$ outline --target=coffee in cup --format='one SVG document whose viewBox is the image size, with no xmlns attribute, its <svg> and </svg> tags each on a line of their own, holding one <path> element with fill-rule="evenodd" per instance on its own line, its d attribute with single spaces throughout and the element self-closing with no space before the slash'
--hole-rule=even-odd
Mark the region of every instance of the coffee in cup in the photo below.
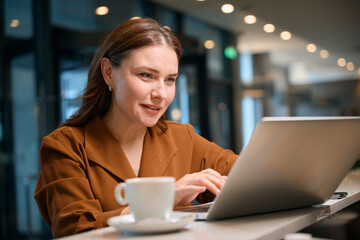
<svg viewBox="0 0 360 240">
<path fill-rule="evenodd" d="M 130 211 L 136 221 L 140 221 L 146 219 L 155 219 L 164 220 L 169 218 L 173 210 L 174 200 L 174 191 L 175 177 L 144 177 L 142 178 L 132 178 L 118 184 L 115 189 L 115 199 L 122 205 L 128 204 L 130 208 Z M 125 197 L 122 196 L 122 192 L 124 189 Z"/>
</svg>

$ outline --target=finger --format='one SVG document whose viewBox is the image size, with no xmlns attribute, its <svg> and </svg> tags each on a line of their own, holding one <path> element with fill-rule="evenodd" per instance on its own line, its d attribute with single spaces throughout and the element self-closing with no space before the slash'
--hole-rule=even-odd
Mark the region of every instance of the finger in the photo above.
<svg viewBox="0 0 360 240">
<path fill-rule="evenodd" d="M 182 193 L 191 194 L 200 193 L 206 191 L 206 187 L 202 185 L 185 185 L 181 186 L 182 187 L 176 189 L 177 191 Z"/>
<path fill-rule="evenodd" d="M 208 190 L 214 194 L 214 195 L 218 195 L 220 192 L 220 188 L 215 184 L 208 179 L 203 179 L 202 182 L 206 188 Z"/>
<path fill-rule="evenodd" d="M 195 173 L 190 175 L 188 179 L 187 184 L 192 185 L 205 186 L 207 189 L 215 194 L 217 194 L 224 184 L 225 182 L 220 174 L 212 174 L 213 171 L 212 171 L 208 169 L 201 172 Z"/>
<path fill-rule="evenodd" d="M 207 169 L 200 172 L 185 175 L 184 177 L 177 182 L 177 185 L 179 185 L 183 187 L 183 188 L 187 186 L 203 186 L 214 194 L 217 195 L 220 191 L 225 182 L 223 176 L 222 176 L 217 172 L 211 169 Z"/>
<path fill-rule="evenodd" d="M 198 193 L 196 194 L 206 191 L 206 187 L 201 184 L 194 184 L 179 182 L 178 180 L 175 185 L 175 191 L 181 194 L 193 194 Z"/>
<path fill-rule="evenodd" d="M 206 176 L 209 181 L 213 184 L 220 190 L 224 184 L 225 183 L 222 177 L 218 178 L 219 177 L 215 177 L 212 175 L 208 175 Z"/>
<path fill-rule="evenodd" d="M 188 186 L 182 186 L 175 191 L 175 197 L 174 206 L 181 205 L 182 205 L 196 198 L 198 194 L 199 194 L 206 191 L 206 187 L 202 186 L 190 185 L 186 185 Z"/>
<path fill-rule="evenodd" d="M 207 169 L 201 172 L 201 174 L 207 178 L 212 182 L 220 189 L 221 189 L 225 182 L 227 178 L 225 178 L 217 172 L 212 169 Z"/>
<path fill-rule="evenodd" d="M 206 187 L 204 186 L 189 185 L 188 188 L 189 194 L 191 194 L 192 192 L 192 194 L 196 193 L 198 194 L 206 191 Z"/>
<path fill-rule="evenodd" d="M 223 180 L 213 176 L 214 175 L 208 174 L 201 174 L 197 180 L 192 183 L 196 185 L 204 186 L 211 192 L 216 195 L 220 192 L 220 190 L 224 184 Z"/>
<path fill-rule="evenodd" d="M 200 172 L 203 173 L 207 173 L 213 175 L 215 177 L 221 178 L 222 176 L 221 174 L 214 170 L 210 168 L 206 169 Z"/>
</svg>

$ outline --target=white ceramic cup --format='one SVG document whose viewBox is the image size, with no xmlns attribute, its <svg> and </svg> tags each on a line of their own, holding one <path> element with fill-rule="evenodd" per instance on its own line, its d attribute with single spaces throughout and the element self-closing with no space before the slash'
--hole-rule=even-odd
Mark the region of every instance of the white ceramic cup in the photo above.
<svg viewBox="0 0 360 240">
<path fill-rule="evenodd" d="M 169 219 L 173 209 L 175 192 L 174 191 L 175 177 L 145 177 L 143 178 L 135 178 L 129 179 L 124 182 L 118 184 L 115 189 L 115 199 L 122 205 L 129 204 L 131 213 L 134 217 L 135 221 L 140 221 L 146 219 Z M 125 197 L 121 196 L 124 189 Z"/>
</svg>

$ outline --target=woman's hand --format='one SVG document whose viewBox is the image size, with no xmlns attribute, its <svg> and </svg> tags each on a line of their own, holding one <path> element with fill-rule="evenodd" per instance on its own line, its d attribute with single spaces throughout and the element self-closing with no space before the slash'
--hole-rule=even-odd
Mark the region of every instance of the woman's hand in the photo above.
<svg viewBox="0 0 360 240">
<path fill-rule="evenodd" d="M 198 194 L 202 193 L 208 190 L 215 195 L 219 193 L 227 178 L 227 176 L 223 176 L 219 174 L 219 173 L 212 169 L 207 169 L 200 172 L 185 175 L 175 183 L 175 201 L 174 206 L 183 205 L 191 201 L 196 198 Z"/>
<path fill-rule="evenodd" d="M 120 215 L 126 215 L 131 213 L 130 208 L 131 207 L 127 206 L 121 211 Z"/>
</svg>

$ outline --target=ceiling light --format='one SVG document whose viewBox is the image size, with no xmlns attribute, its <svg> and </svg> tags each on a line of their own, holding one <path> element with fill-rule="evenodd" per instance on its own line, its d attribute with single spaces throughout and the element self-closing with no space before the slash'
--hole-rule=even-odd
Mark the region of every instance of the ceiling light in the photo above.
<svg viewBox="0 0 360 240">
<path fill-rule="evenodd" d="M 196 0 L 199 2 L 204 2 L 206 0 Z"/>
<path fill-rule="evenodd" d="M 109 10 L 108 7 L 104 6 L 101 6 L 97 8 L 96 9 L 95 11 L 97 15 L 104 15 L 108 14 Z"/>
<path fill-rule="evenodd" d="M 353 62 L 348 62 L 346 65 L 347 70 L 352 71 L 355 69 Z"/>
<path fill-rule="evenodd" d="M 245 23 L 249 24 L 253 24 L 256 23 L 257 20 L 255 16 L 253 15 L 246 15 L 244 19 Z"/>
<path fill-rule="evenodd" d="M 343 67 L 345 67 L 346 63 L 346 60 L 343 58 L 339 58 L 337 61 L 338 66 Z"/>
<path fill-rule="evenodd" d="M 234 6 L 231 4 L 223 4 L 221 8 L 222 12 L 225 13 L 232 13 L 234 10 Z"/>
<path fill-rule="evenodd" d="M 264 31 L 268 33 L 271 33 L 275 31 L 275 26 L 272 24 L 265 24 L 263 28 Z"/>
<path fill-rule="evenodd" d="M 316 52 L 317 47 L 315 46 L 317 45 L 310 43 L 312 44 L 307 44 L 307 45 L 306 47 L 307 51 L 311 53 Z"/>
<path fill-rule="evenodd" d="M 280 36 L 282 40 L 290 40 L 292 37 L 291 33 L 287 31 L 282 31 L 284 32 L 281 32 Z"/>
<path fill-rule="evenodd" d="M 321 58 L 325 58 L 324 59 L 329 57 L 329 52 L 326 50 L 321 50 L 319 54 Z"/>
<path fill-rule="evenodd" d="M 141 17 L 137 16 L 133 16 L 135 17 L 130 18 L 130 20 L 134 20 L 141 19 Z"/>
<path fill-rule="evenodd" d="M 204 43 L 204 47 L 207 49 L 211 49 L 215 47 L 215 45 L 214 41 L 210 40 L 206 40 Z"/>
<path fill-rule="evenodd" d="M 9 26 L 14 28 L 19 26 L 20 22 L 18 19 L 13 19 L 10 24 Z"/>
</svg>

